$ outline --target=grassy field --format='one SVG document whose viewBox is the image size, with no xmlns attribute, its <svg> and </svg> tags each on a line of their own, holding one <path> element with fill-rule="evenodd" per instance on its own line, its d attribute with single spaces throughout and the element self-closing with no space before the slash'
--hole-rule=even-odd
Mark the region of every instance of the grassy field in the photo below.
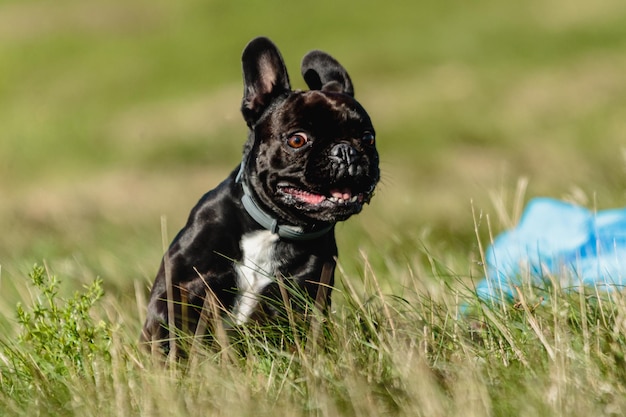
<svg viewBox="0 0 626 417">
<path fill-rule="evenodd" d="M 476 308 L 474 317 L 458 316 L 458 307 L 473 285 L 482 275 L 482 250 L 493 235 L 513 225 L 527 199 L 541 195 L 571 200 L 592 208 L 624 207 L 626 118 L 626 4 L 620 0 L 589 2 L 575 0 L 400 2 L 260 2 L 133 0 L 3 0 L 0 4 L 0 304 L 0 414 L 52 416 L 198 415 L 433 416 L 574 416 L 623 415 L 626 405 L 626 300 L 620 293 L 607 296 L 556 293 L 542 305 L 528 292 L 519 307 Z M 237 348 L 203 352 L 191 365 L 161 369 L 135 347 L 149 289 L 163 252 L 162 235 L 174 236 L 194 203 L 238 164 L 246 130 L 238 110 L 242 88 L 240 54 L 247 41 L 258 35 L 270 36 L 282 50 L 295 88 L 304 88 L 298 66 L 304 53 L 313 48 L 329 51 L 349 69 L 359 99 L 374 119 L 384 178 L 375 198 L 362 214 L 337 227 L 341 268 L 334 297 L 335 310 L 317 344 L 297 339 L 287 347 L 247 332 Z"/>
</svg>

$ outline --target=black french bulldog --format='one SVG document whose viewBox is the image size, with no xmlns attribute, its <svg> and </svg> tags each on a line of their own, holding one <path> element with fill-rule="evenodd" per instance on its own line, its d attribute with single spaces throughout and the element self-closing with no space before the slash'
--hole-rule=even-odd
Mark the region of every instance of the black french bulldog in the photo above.
<svg viewBox="0 0 626 417">
<path fill-rule="evenodd" d="M 205 194 L 191 212 L 187 224 L 177 235 L 164 256 L 152 289 L 141 342 L 154 343 L 167 352 L 171 330 L 196 333 L 206 297 L 214 297 L 223 312 L 236 325 L 282 313 L 267 299 L 280 297 L 278 290 L 279 279 L 301 289 L 314 300 L 317 295 L 323 270 L 329 276 L 323 286 L 332 287 L 337 248 L 334 233 L 334 224 L 362 211 L 363 205 L 370 201 L 379 178 L 378 155 L 375 145 L 375 132 L 368 114 L 355 99 L 351 80 L 345 69 L 331 56 L 321 51 L 312 51 L 303 58 L 301 70 L 310 91 L 292 91 L 284 62 L 278 48 L 268 38 L 258 37 L 247 45 L 242 56 L 244 93 L 241 110 L 249 129 L 249 137 L 244 147 L 242 163 L 216 188 Z M 330 301 L 329 289 L 323 296 L 326 303 Z"/>
</svg>

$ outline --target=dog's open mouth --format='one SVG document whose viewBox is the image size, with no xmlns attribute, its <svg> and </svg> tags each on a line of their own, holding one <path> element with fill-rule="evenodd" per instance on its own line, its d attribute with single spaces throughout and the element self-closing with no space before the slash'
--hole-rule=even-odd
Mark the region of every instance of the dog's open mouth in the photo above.
<svg viewBox="0 0 626 417">
<path fill-rule="evenodd" d="M 361 205 L 366 201 L 366 197 L 368 194 L 362 192 L 356 193 L 346 187 L 340 188 L 331 188 L 327 194 L 320 194 L 304 190 L 291 186 L 281 186 L 279 188 L 282 193 L 295 199 L 300 202 L 315 206 L 323 204 L 345 205 L 356 204 Z"/>
</svg>

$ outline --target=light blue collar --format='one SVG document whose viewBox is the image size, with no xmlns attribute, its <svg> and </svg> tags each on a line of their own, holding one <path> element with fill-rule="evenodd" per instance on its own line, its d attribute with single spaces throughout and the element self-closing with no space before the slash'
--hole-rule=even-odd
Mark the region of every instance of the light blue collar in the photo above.
<svg viewBox="0 0 626 417">
<path fill-rule="evenodd" d="M 311 240 L 322 236 L 330 231 L 334 227 L 334 223 L 321 229 L 310 232 L 306 232 L 302 227 L 287 225 L 279 225 L 278 220 L 260 208 L 253 198 L 249 188 L 242 179 L 244 167 L 244 162 L 242 162 L 238 173 L 235 179 L 236 183 L 241 183 L 243 191 L 243 195 L 241 200 L 244 207 L 248 214 L 261 226 L 282 238 L 290 240 Z"/>
</svg>

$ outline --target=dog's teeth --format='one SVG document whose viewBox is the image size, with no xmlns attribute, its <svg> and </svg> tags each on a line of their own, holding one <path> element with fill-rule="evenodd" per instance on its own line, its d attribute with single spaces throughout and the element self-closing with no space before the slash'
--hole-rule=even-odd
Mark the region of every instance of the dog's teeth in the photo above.
<svg viewBox="0 0 626 417">
<path fill-rule="evenodd" d="M 338 204 L 351 203 L 362 202 L 363 198 L 363 194 L 352 195 L 350 192 L 341 192 L 343 193 L 336 192 L 332 192 L 332 195 L 325 198 L 329 201 Z"/>
</svg>

